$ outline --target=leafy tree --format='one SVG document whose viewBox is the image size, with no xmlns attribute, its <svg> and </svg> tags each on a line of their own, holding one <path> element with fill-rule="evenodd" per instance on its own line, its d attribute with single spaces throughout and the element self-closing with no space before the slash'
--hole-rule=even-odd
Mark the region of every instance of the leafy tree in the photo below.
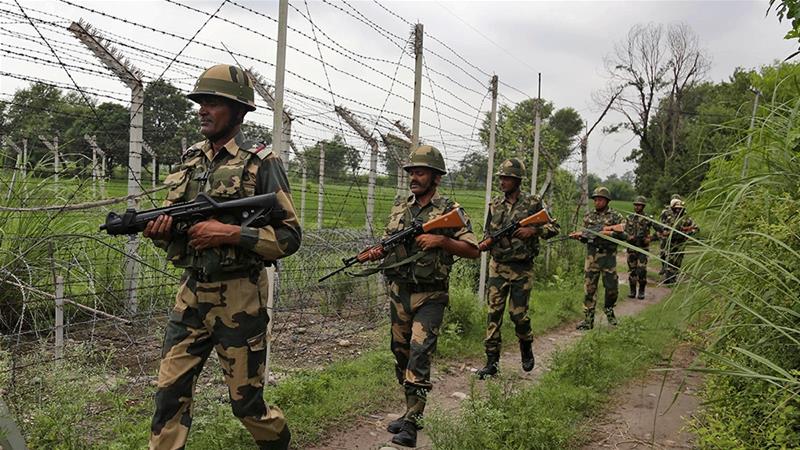
<svg viewBox="0 0 800 450">
<path fill-rule="evenodd" d="M 791 40 L 797 40 L 800 44 L 800 0 L 782 0 L 777 2 L 776 13 L 781 23 L 784 19 L 791 20 L 791 28 L 784 37 L 784 39 Z M 769 0 L 769 11 L 776 5 L 776 0 Z M 800 54 L 800 49 L 798 51 L 788 56 L 785 60 L 788 60 Z"/>
<path fill-rule="evenodd" d="M 242 125 L 241 130 L 245 137 L 252 142 L 263 142 L 269 145 L 272 143 L 272 134 L 270 129 L 266 126 L 249 121 L 245 121 Z"/>
<path fill-rule="evenodd" d="M 193 105 L 178 88 L 163 80 L 157 80 L 145 86 L 144 99 L 144 139 L 155 152 L 160 161 L 168 163 L 175 163 L 180 159 L 182 138 L 187 138 L 189 144 L 203 139 L 199 132 L 199 120 L 193 109 Z M 142 155 L 145 160 L 150 158 L 146 155 Z"/>
<path fill-rule="evenodd" d="M 337 134 L 332 139 L 320 141 L 313 146 L 305 148 L 302 153 L 307 165 L 307 176 L 311 179 L 317 179 L 319 175 L 320 149 L 324 144 L 325 158 L 325 173 L 326 179 L 337 181 L 345 179 L 347 174 L 348 169 L 352 170 L 353 153 L 357 153 L 357 150 L 346 144 L 341 136 Z"/>
<path fill-rule="evenodd" d="M 462 157 L 456 169 L 452 171 L 451 178 L 454 184 L 463 188 L 472 187 L 476 185 L 482 185 L 485 179 L 488 168 L 488 155 L 483 151 L 472 151 Z"/>
<path fill-rule="evenodd" d="M 529 171 L 532 166 L 536 109 L 539 107 L 542 122 L 540 134 L 540 156 L 541 164 L 554 168 L 561 164 L 571 153 L 572 145 L 583 126 L 583 122 L 576 110 L 572 108 L 555 109 L 553 104 L 547 100 L 527 99 L 513 106 L 501 105 L 498 111 L 496 133 L 495 163 L 511 157 L 521 157 Z M 484 145 L 488 147 L 490 117 L 488 112 L 479 131 L 479 136 Z M 543 178 L 545 174 L 541 173 L 538 177 Z"/>
<path fill-rule="evenodd" d="M 105 152 L 108 167 L 112 167 L 117 164 L 127 165 L 130 135 L 130 109 L 117 103 L 106 102 L 95 107 L 93 112 L 89 107 L 83 106 L 81 114 L 76 117 L 63 134 L 64 138 L 63 149 L 70 149 L 70 152 L 80 153 L 86 155 L 87 161 L 91 161 L 91 151 L 89 145 L 84 139 L 84 135 L 95 136 L 99 147 Z"/>
</svg>

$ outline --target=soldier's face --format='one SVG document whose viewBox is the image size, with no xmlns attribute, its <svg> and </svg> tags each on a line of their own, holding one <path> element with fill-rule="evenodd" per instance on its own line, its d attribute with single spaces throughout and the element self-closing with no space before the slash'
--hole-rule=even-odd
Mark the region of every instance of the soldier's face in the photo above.
<svg viewBox="0 0 800 450">
<path fill-rule="evenodd" d="M 241 122 L 241 111 L 230 102 L 220 97 L 211 95 L 198 98 L 197 101 L 200 107 L 198 111 L 198 115 L 200 120 L 200 131 L 205 137 L 210 139 L 227 134 L 231 128 Z"/>
<path fill-rule="evenodd" d="M 517 190 L 520 184 L 521 180 L 514 177 L 506 176 L 499 176 L 500 182 L 500 190 L 504 193 L 511 193 Z"/>
<path fill-rule="evenodd" d="M 416 167 L 408 170 L 409 178 L 409 188 L 414 195 L 421 195 L 425 194 L 435 187 L 441 181 L 441 175 L 435 174 L 433 170 L 423 167 Z"/>
<path fill-rule="evenodd" d="M 634 204 L 634 210 L 636 213 L 641 215 L 644 210 L 645 205 L 641 204 Z"/>
<path fill-rule="evenodd" d="M 596 210 L 601 210 L 605 208 L 608 204 L 608 199 L 599 196 L 594 198 L 594 202 Z"/>
</svg>

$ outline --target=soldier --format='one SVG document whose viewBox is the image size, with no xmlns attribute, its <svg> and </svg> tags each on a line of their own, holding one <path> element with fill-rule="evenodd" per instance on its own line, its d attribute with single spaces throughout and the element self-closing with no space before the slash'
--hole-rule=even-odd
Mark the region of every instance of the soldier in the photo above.
<svg viewBox="0 0 800 450">
<path fill-rule="evenodd" d="M 699 228 L 693 220 L 685 214 L 685 206 L 682 200 L 677 199 L 673 199 L 670 205 L 672 213 L 672 218 L 669 228 L 665 228 L 662 232 L 662 238 L 665 243 L 667 265 L 664 277 L 664 284 L 672 284 L 676 282 L 684 256 L 684 249 L 689 238 L 689 236 L 693 236 L 699 232 Z"/>
<path fill-rule="evenodd" d="M 655 233 L 654 234 L 655 238 L 660 239 L 659 252 L 659 258 L 661 262 L 661 268 L 659 274 L 663 276 L 666 270 L 667 265 L 666 260 L 666 243 L 664 239 L 661 239 L 664 229 L 664 225 L 670 226 L 668 225 L 672 223 L 673 218 L 673 214 L 669 204 L 666 204 L 660 214 L 659 223 L 653 224 Z M 671 197 L 671 201 L 676 199 L 680 200 L 681 199 L 679 194 L 673 194 Z"/>
<path fill-rule="evenodd" d="M 368 259 L 375 260 L 385 257 L 381 267 L 387 283 L 387 289 L 390 300 L 391 328 L 391 348 L 396 360 L 395 375 L 405 391 L 406 411 L 400 418 L 389 423 L 387 431 L 394 434 L 392 443 L 412 447 L 416 445 L 417 432 L 420 428 L 428 392 L 433 388 L 430 379 L 430 358 L 435 349 L 445 309 L 448 303 L 449 275 L 454 255 L 464 258 L 477 258 L 480 254 L 470 223 L 460 229 L 447 229 L 421 235 L 407 245 L 395 247 L 385 255 L 381 246 L 370 248 Z M 437 149 L 423 144 L 412 151 L 409 162 L 403 169 L 409 174 L 411 195 L 397 200 L 390 213 L 384 236 L 398 232 L 418 221 L 425 222 L 460 206 L 437 193 L 437 188 L 446 170 L 443 157 Z"/>
<path fill-rule="evenodd" d="M 173 230 L 170 216 L 161 216 L 148 224 L 144 234 L 167 251 L 167 258 L 177 267 L 186 269 L 166 328 L 155 398 L 156 407 L 151 426 L 150 449 L 184 449 L 192 420 L 192 400 L 195 384 L 212 349 L 216 350 L 228 388 L 233 413 L 251 434 L 260 449 L 289 449 L 290 432 L 280 408 L 266 405 L 263 399 L 263 382 L 268 315 L 265 303 L 268 287 L 265 266 L 294 253 L 300 245 L 301 233 L 281 159 L 264 144 L 248 144 L 240 129 L 246 112 L 255 110 L 253 86 L 245 73 L 238 66 L 216 65 L 203 72 L 188 97 L 199 105 L 200 132 L 207 138 L 184 151 L 181 165 L 164 180 L 169 187 L 166 204 L 193 200 L 202 191 L 219 201 L 275 192 L 280 205 L 286 212 L 285 218 L 257 227 L 240 225 L 235 217 L 224 215 L 196 223 L 182 234 Z"/>
<path fill-rule="evenodd" d="M 546 239 L 558 234 L 557 225 L 551 223 L 543 226 L 531 226 L 518 228 L 511 238 L 505 238 L 491 246 L 492 259 L 489 266 L 488 291 L 488 313 L 486 338 L 484 342 L 487 359 L 486 366 L 477 372 L 480 380 L 498 373 L 501 347 L 501 329 L 507 296 L 509 299 L 509 315 L 515 326 L 515 330 L 519 343 L 523 371 L 530 372 L 534 366 L 534 356 L 532 348 L 533 335 L 528 314 L 528 307 L 532 284 L 533 261 L 539 250 L 539 236 Z M 542 210 L 543 206 L 540 197 L 527 195 L 519 191 L 525 171 L 523 163 L 517 157 L 503 161 L 497 174 L 503 195 L 494 198 L 490 204 L 485 233 L 488 235 L 504 227 Z M 479 250 L 488 250 L 488 246 Z"/>
<path fill-rule="evenodd" d="M 634 213 L 629 215 L 626 221 L 625 232 L 627 235 L 629 243 L 643 251 L 641 252 L 631 248 L 627 248 L 627 260 L 629 271 L 629 298 L 637 298 L 637 285 L 638 287 L 638 299 L 645 299 L 645 289 L 647 282 L 647 268 L 648 258 L 645 252 L 649 252 L 649 246 L 651 239 L 650 230 L 653 224 L 652 217 L 645 214 L 646 199 L 642 196 L 638 196 L 633 203 L 634 207 Z"/>
<path fill-rule="evenodd" d="M 584 231 L 575 231 L 568 236 L 587 244 L 587 255 L 585 261 L 585 290 L 584 307 L 585 319 L 576 326 L 578 330 L 588 330 L 593 328 L 594 322 L 596 301 L 595 296 L 600 276 L 602 276 L 605 293 L 604 310 L 609 324 L 614 325 L 618 323 L 613 311 L 618 295 L 618 276 L 616 270 L 616 256 L 617 244 L 602 237 L 609 236 L 619 240 L 626 240 L 625 231 L 616 231 L 609 229 L 616 225 L 624 224 L 624 217 L 608 206 L 611 199 L 609 190 L 602 186 L 596 188 L 591 197 L 594 201 L 595 209 L 585 215 L 583 221 Z"/>
</svg>

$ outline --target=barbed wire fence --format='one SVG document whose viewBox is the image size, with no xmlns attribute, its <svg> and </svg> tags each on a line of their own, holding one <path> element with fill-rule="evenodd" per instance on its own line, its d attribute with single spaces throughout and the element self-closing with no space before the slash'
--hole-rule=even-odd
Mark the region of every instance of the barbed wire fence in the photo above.
<svg viewBox="0 0 800 450">
<path fill-rule="evenodd" d="M 223 61 L 267 74 L 276 64 L 240 42 L 274 43 L 278 20 L 264 10 L 228 0 L 209 10 L 175 0 L 164 0 L 165 14 L 180 15 L 198 26 L 193 34 L 183 34 L 159 24 L 63 0 L 56 12 L 0 0 L 1 35 L 0 56 L 5 62 L 0 78 L 18 87 L 39 86 L 43 92 L 67 92 L 62 101 L 75 107 L 73 111 L 56 110 L 45 102 L 17 98 L 14 92 L 0 92 L 0 101 L 10 110 L 51 117 L 50 135 L 27 135 L 24 130 L 2 130 L 0 233 L 0 378 L 9 380 L 8 396 L 22 398 L 39 388 L 31 381 L 45 367 L 89 360 L 102 362 L 129 379 L 126 389 L 137 392 L 152 382 L 160 354 L 162 333 L 181 275 L 147 239 L 136 243 L 96 232 L 106 213 L 127 206 L 142 208 L 158 206 L 164 193 L 155 176 L 159 165 L 170 165 L 170 158 L 155 162 L 156 154 L 141 153 L 149 142 L 140 118 L 143 101 L 120 82 L 125 80 L 74 34 L 77 22 L 92 37 L 139 80 L 138 88 L 161 79 L 187 94 L 202 69 Z M 401 170 L 389 171 L 389 162 L 401 168 L 412 138 L 405 124 L 415 126 L 420 140 L 442 149 L 448 168 L 456 168 L 464 155 L 484 147 L 477 133 L 486 115 L 490 72 L 467 59 L 427 30 L 422 73 L 415 68 L 413 24 L 385 5 L 324 1 L 320 4 L 292 3 L 288 46 L 293 63 L 286 69 L 287 149 L 284 154 L 303 231 L 301 250 L 278 265 L 271 347 L 281 368 L 317 367 L 362 351 L 360 340 L 386 322 L 387 300 L 378 277 L 354 278 L 341 276 L 321 284 L 316 279 L 341 265 L 341 260 L 380 239 L 383 220 L 396 198 L 406 192 Z M 485 180 L 446 179 L 442 190 L 471 212 L 476 231 L 481 233 Z M 358 163 L 348 170 L 326 171 L 324 145 L 335 136 L 359 152 Z M 314 19 L 323 15 L 336 15 L 344 28 L 354 27 L 375 37 L 367 52 Z M 111 102 L 131 108 L 128 130 L 111 129 L 98 112 L 99 102 Z M 257 97 L 258 108 L 247 119 L 268 127 L 272 120 L 271 79 L 258 75 L 265 93 Z M 97 145 L 97 136 L 130 142 L 131 159 L 110 164 L 108 150 Z M 419 124 L 413 124 L 414 75 L 423 80 Z M 506 92 L 497 93 L 512 106 L 529 96 L 501 80 Z M 94 122 L 91 134 L 65 135 L 65 126 L 74 121 Z M 211 36 L 240 35 L 236 42 L 216 43 Z M 118 178 L 122 169 L 129 173 L 126 187 Z M 12 405 L 16 414 L 24 414 L 23 405 Z M 317 155 L 304 150 L 322 145 Z M 574 159 L 566 167 L 577 172 Z M 309 181 L 309 170 L 319 176 Z"/>
</svg>

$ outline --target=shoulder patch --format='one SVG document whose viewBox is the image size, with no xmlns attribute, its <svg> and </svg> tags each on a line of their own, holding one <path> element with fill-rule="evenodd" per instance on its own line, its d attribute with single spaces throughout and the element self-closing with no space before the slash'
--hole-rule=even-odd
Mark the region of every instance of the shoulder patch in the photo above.
<svg viewBox="0 0 800 450">
<path fill-rule="evenodd" d="M 263 160 L 273 153 L 272 147 L 262 142 L 260 142 L 245 150 L 255 155 L 260 159 Z"/>
</svg>

